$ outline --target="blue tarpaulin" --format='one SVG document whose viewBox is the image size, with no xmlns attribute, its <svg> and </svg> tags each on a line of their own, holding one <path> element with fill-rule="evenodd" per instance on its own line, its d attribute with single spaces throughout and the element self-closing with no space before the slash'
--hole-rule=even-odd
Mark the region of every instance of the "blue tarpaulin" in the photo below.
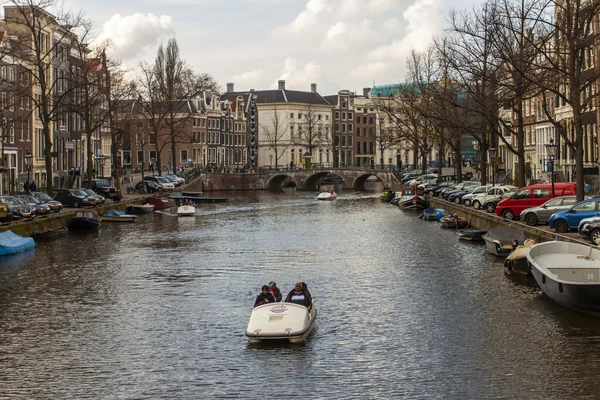
<svg viewBox="0 0 600 400">
<path fill-rule="evenodd" d="M 31 248 L 35 247 L 35 243 L 33 238 L 29 237 L 23 237 L 16 234 L 11 231 L 8 231 L 0 233 L 0 256 L 5 255 L 10 255 L 18 253 Z"/>
</svg>

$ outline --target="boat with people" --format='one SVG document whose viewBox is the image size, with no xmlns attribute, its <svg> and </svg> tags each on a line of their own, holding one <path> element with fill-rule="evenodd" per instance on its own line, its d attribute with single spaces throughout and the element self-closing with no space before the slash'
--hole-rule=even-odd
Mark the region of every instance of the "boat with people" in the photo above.
<svg viewBox="0 0 600 400">
<path fill-rule="evenodd" d="M 386 202 L 390 202 L 395 196 L 396 195 L 394 191 L 388 190 L 390 191 L 388 191 L 381 193 L 380 198 L 382 201 Z"/>
<path fill-rule="evenodd" d="M 398 204 L 401 210 L 406 211 L 420 211 L 428 208 L 426 199 L 424 195 L 424 191 L 415 187 L 409 187 L 404 190 Z"/>
<path fill-rule="evenodd" d="M 513 242 L 516 241 L 518 246 L 523 244 L 527 238 L 523 230 L 515 228 L 490 228 L 487 233 L 482 236 L 486 244 L 487 251 L 494 255 L 506 257 L 513 251 Z"/>
<path fill-rule="evenodd" d="M 35 242 L 33 238 L 29 237 L 24 237 L 17 234 L 9 230 L 0 233 L 0 256 L 13 255 L 35 247 Z"/>
<path fill-rule="evenodd" d="M 427 208 L 423 210 L 423 214 L 418 218 L 425 220 L 426 221 L 440 221 L 441 218 L 447 215 L 448 215 L 447 211 L 443 209 L 431 208 Z"/>
<path fill-rule="evenodd" d="M 70 228 L 73 229 L 89 230 L 98 229 L 101 224 L 101 220 L 99 216 L 93 211 L 86 210 L 84 211 L 77 211 L 71 220 L 70 224 Z"/>
<path fill-rule="evenodd" d="M 32 236 L 33 236 L 34 239 L 51 239 L 66 235 L 68 233 L 68 229 L 65 225 L 61 227 L 53 229 L 49 229 L 45 231 L 41 232 L 34 232 Z"/>
<path fill-rule="evenodd" d="M 194 216 L 196 211 L 196 210 L 195 206 L 189 203 L 187 204 L 183 204 L 178 207 L 177 212 L 178 216 L 181 217 L 190 216 Z"/>
<path fill-rule="evenodd" d="M 336 199 L 337 197 L 336 193 L 332 190 L 328 190 L 330 191 L 325 191 L 320 193 L 317 197 L 317 200 L 324 201 L 331 201 Z"/>
<path fill-rule="evenodd" d="M 458 236 L 459 240 L 484 242 L 483 236 L 487 233 L 487 230 L 483 230 L 475 228 L 467 228 L 459 231 Z"/>
<path fill-rule="evenodd" d="M 156 198 L 154 197 L 148 197 L 147 200 L 148 204 L 153 205 L 155 210 L 160 210 L 175 207 L 176 203 L 174 199 L 169 198 L 165 197 Z"/>
<path fill-rule="evenodd" d="M 302 305 L 289 302 L 277 302 L 264 304 L 254 308 L 252 311 L 245 335 L 254 343 L 269 340 L 287 340 L 292 343 L 299 343 L 304 342 L 315 326 L 317 314 L 317 308 L 313 300 L 310 310 Z"/>
<path fill-rule="evenodd" d="M 517 240 L 513 241 L 513 251 L 505 258 L 504 265 L 508 271 L 516 273 L 523 275 L 531 275 L 531 268 L 527 260 L 526 255 L 527 249 L 535 245 L 535 241 L 532 239 L 526 239 L 522 245 L 518 245 L 516 241 Z"/>
<path fill-rule="evenodd" d="M 126 211 L 127 214 L 138 215 L 148 214 L 153 212 L 154 210 L 154 205 L 150 204 L 145 204 L 143 205 L 131 205 L 127 206 Z"/>
<path fill-rule="evenodd" d="M 469 224 L 467 220 L 461 217 L 456 214 L 450 214 L 440 218 L 441 228 L 452 229 L 462 229 L 467 228 Z"/>
<path fill-rule="evenodd" d="M 537 283 L 547 297 L 562 306 L 575 311 L 595 316 L 600 318 L 600 248 L 574 243 L 559 241 L 551 241 L 534 245 L 527 249 L 526 257 L 531 267 L 531 272 Z"/>
<path fill-rule="evenodd" d="M 123 211 L 110 210 L 101 214 L 101 218 L 103 222 L 115 222 L 119 223 L 130 222 L 135 222 L 137 216 L 132 214 L 128 214 Z"/>
</svg>

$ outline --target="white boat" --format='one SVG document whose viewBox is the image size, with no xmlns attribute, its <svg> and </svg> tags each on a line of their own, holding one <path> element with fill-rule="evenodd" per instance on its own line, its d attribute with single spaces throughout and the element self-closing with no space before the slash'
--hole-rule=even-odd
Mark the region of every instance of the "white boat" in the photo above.
<svg viewBox="0 0 600 400">
<path fill-rule="evenodd" d="M 539 286 L 547 296 L 557 303 L 564 307 L 580 312 L 600 317 L 600 249 L 586 245 L 557 241 L 552 241 L 534 245 L 527 250 L 526 256 L 531 268 L 531 272 Z"/>
<path fill-rule="evenodd" d="M 196 208 L 194 206 L 188 205 L 183 205 L 178 207 L 177 212 L 178 216 L 194 216 Z"/>
<path fill-rule="evenodd" d="M 328 201 L 335 200 L 337 197 L 335 193 L 336 192 L 330 191 L 320 193 L 317 197 L 317 200 Z"/>
<path fill-rule="evenodd" d="M 306 307 L 297 304 L 284 302 L 265 304 L 254 308 L 251 315 L 245 335 L 249 338 L 250 342 L 261 342 L 265 340 L 288 340 L 292 343 L 299 343 L 304 341 L 314 328 L 317 315 L 316 305 L 313 300 L 313 305 L 309 313 Z"/>
</svg>

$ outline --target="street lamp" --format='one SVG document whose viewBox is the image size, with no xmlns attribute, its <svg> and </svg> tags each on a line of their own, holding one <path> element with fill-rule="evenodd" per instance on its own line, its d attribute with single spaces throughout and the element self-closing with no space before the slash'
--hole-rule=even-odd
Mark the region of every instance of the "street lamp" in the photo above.
<svg viewBox="0 0 600 400">
<path fill-rule="evenodd" d="M 492 167 L 492 185 L 495 186 L 495 158 L 497 153 L 497 149 L 494 147 L 492 147 L 488 149 L 488 151 L 491 159 Z"/>
<path fill-rule="evenodd" d="M 555 185 L 554 168 L 556 153 L 558 146 L 557 144 L 554 144 L 554 141 L 551 137 L 549 140 L 549 144 L 545 144 L 546 148 L 549 159 L 549 167 L 551 175 L 552 193 L 552 197 L 555 197 Z"/>
<path fill-rule="evenodd" d="M 28 147 L 26 150 L 26 155 L 23 156 L 24 159 L 27 172 L 27 184 L 30 185 L 29 181 L 30 177 L 30 171 L 31 159 L 32 157 L 30 153 L 30 149 Z"/>
<path fill-rule="evenodd" d="M 273 155 L 271 154 L 269 155 L 270 161 L 270 170 L 272 167 L 272 163 Z"/>
<path fill-rule="evenodd" d="M 456 152 L 454 151 L 452 151 L 451 155 L 452 155 L 453 173 L 455 181 L 458 182 L 458 180 L 456 176 Z"/>
<path fill-rule="evenodd" d="M 401 158 L 401 154 L 400 150 L 397 150 L 396 155 L 397 167 L 399 171 L 400 173 L 401 171 L 401 164 L 402 166 Z"/>
<path fill-rule="evenodd" d="M 151 158 L 151 163 L 152 175 L 154 178 L 155 174 L 154 176 L 155 165 L 154 167 L 155 163 L 155 159 L 153 158 Z"/>
</svg>

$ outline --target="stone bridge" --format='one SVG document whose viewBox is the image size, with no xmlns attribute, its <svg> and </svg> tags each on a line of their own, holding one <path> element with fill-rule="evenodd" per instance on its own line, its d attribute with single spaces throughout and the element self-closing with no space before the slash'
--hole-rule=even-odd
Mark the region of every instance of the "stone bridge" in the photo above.
<svg viewBox="0 0 600 400">
<path fill-rule="evenodd" d="M 202 173 L 201 178 L 191 184 L 187 189 L 197 191 L 240 190 L 273 189 L 287 187 L 293 179 L 298 189 L 309 190 L 318 190 L 322 184 L 327 183 L 324 179 L 328 177 L 338 182 L 333 184 L 337 190 L 363 190 L 375 186 L 379 181 L 379 187 L 388 190 L 392 188 L 393 174 L 391 170 L 383 169 L 337 168 L 323 168 L 321 169 L 297 170 L 276 170 L 252 173 Z"/>
</svg>

